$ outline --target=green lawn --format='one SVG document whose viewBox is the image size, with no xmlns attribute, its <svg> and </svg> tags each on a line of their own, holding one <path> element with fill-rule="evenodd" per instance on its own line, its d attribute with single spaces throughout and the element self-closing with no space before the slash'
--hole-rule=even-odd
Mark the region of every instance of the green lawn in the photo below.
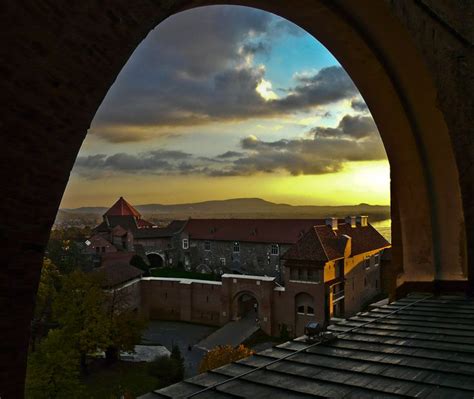
<svg viewBox="0 0 474 399">
<path fill-rule="evenodd" d="M 153 376 L 148 373 L 148 363 L 121 362 L 121 361 L 109 367 L 102 367 L 95 369 L 91 369 L 90 375 L 84 378 L 83 381 L 85 387 L 84 398 L 97 399 L 118 399 L 126 392 L 130 393 L 135 397 L 139 396 L 158 388 L 160 384 L 159 379 Z"/>
<path fill-rule="evenodd" d="M 220 281 L 220 277 L 213 274 L 207 274 L 195 272 L 189 272 L 184 270 L 180 270 L 172 268 L 162 268 L 156 269 L 151 270 L 151 276 L 156 277 L 172 277 L 181 278 L 194 279 L 205 280 Z"/>
</svg>

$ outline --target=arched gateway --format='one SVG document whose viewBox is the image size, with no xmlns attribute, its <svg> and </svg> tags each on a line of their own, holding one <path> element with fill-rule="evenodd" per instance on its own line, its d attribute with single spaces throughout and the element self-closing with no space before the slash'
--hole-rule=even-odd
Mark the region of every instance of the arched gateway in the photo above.
<svg viewBox="0 0 474 399">
<path fill-rule="evenodd" d="M 296 8 L 293 3 L 264 0 L 226 1 L 256 7 L 281 15 L 296 23 L 320 40 L 339 60 L 356 84 L 369 107 L 381 134 L 391 164 L 393 261 L 392 288 L 465 289 L 474 281 L 474 187 L 472 132 L 473 82 L 470 76 L 473 68 L 472 43 L 465 28 L 473 5 L 459 2 L 433 4 L 433 10 L 426 3 L 401 0 L 396 2 L 301 0 Z M 1 158 L 3 175 L 0 211 L 2 215 L 1 230 L 4 260 L 0 284 L 3 300 L 0 314 L 2 337 L 0 350 L 4 355 L 0 383 L 2 397 L 13 397 L 23 390 L 29 330 L 45 245 L 76 156 L 95 112 L 120 70 L 136 47 L 152 28 L 168 16 L 190 7 L 214 4 L 212 0 L 172 0 L 164 2 L 117 0 L 112 3 L 76 4 L 54 1 L 43 7 L 30 7 L 21 2 L 6 2 L 1 17 L 3 39 L 2 56 L 10 62 L 2 64 L 1 92 L 8 98 L 3 109 Z"/>
</svg>

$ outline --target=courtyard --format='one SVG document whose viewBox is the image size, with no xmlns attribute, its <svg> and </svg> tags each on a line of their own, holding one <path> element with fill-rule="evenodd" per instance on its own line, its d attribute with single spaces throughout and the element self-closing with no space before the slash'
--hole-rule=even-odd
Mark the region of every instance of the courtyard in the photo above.
<svg viewBox="0 0 474 399">
<path fill-rule="evenodd" d="M 147 345 L 162 345 L 171 351 L 173 344 L 178 346 L 184 359 L 185 371 L 185 379 L 198 374 L 198 367 L 205 352 L 193 346 L 216 330 L 216 327 L 182 322 L 170 321 L 150 321 L 149 325 L 143 336 L 142 344 Z M 189 346 L 192 350 L 187 350 Z"/>
</svg>

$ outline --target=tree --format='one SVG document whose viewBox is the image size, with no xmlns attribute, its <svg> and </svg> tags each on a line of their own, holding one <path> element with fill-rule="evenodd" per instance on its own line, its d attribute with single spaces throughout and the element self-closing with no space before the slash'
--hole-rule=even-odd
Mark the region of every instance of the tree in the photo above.
<svg viewBox="0 0 474 399">
<path fill-rule="evenodd" d="M 91 273 L 87 274 L 79 271 L 75 271 L 63 278 L 63 285 L 53 304 L 53 313 L 55 318 L 59 323 L 62 331 L 69 340 L 74 348 L 80 355 L 81 369 L 83 373 L 87 374 L 86 355 L 106 348 L 110 345 L 110 319 L 107 315 L 104 306 L 106 299 L 105 294 L 100 285 L 100 276 Z"/>
<path fill-rule="evenodd" d="M 248 348 L 243 345 L 239 345 L 239 346 L 235 348 L 230 345 L 223 346 L 218 346 L 207 353 L 202 360 L 199 367 L 199 371 L 200 373 L 208 371 L 252 355 L 255 352 Z"/>
<path fill-rule="evenodd" d="M 106 310 L 109 321 L 109 344 L 105 351 L 107 360 L 109 364 L 118 360 L 120 351 L 133 351 L 136 344 L 140 343 L 142 334 L 147 324 L 145 320 L 137 315 L 135 311 L 131 309 L 131 293 L 125 289 L 116 289 L 107 293 L 106 298 L 107 309 Z"/>
<path fill-rule="evenodd" d="M 79 380 L 79 353 L 73 348 L 60 330 L 50 330 L 47 336 L 40 344 L 36 352 L 31 354 L 28 359 L 28 363 L 25 394 L 29 398 L 34 399 L 77 398 L 81 397 L 82 386 Z"/>
<path fill-rule="evenodd" d="M 182 356 L 178 345 L 173 345 L 172 350 L 170 357 L 171 360 L 175 363 L 176 371 L 176 377 L 178 380 L 182 380 L 184 376 L 184 360 Z"/>
<path fill-rule="evenodd" d="M 44 258 L 42 267 L 40 280 L 36 297 L 35 310 L 31 326 L 31 349 L 34 353 L 37 339 L 41 339 L 47 332 L 48 327 L 52 325 L 52 320 L 51 316 L 52 312 L 52 304 L 54 299 L 57 294 L 60 276 L 57 267 L 52 263 L 50 259 Z"/>
<path fill-rule="evenodd" d="M 82 229 L 74 228 L 69 228 L 67 229 L 62 229 L 52 230 L 50 236 L 46 250 L 47 257 L 50 258 L 62 274 L 67 274 L 77 269 L 86 270 L 90 265 L 89 258 L 83 253 L 82 244 L 90 232 L 89 228 Z"/>
</svg>

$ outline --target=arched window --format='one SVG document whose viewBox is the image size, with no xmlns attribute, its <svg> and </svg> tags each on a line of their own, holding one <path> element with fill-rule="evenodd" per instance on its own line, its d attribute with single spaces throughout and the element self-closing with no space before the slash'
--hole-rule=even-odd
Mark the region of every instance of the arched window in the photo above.
<svg viewBox="0 0 474 399">
<path fill-rule="evenodd" d="M 295 298 L 296 313 L 299 315 L 306 315 L 313 316 L 314 314 L 314 300 L 312 296 L 306 293 L 299 293 Z"/>
</svg>

